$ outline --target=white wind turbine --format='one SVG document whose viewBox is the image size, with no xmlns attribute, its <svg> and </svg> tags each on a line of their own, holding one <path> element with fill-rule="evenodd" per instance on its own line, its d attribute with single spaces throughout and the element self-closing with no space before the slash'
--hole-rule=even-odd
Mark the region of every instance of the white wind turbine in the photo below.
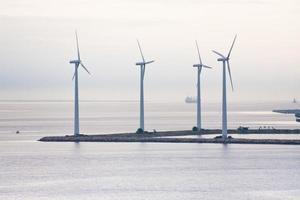
<svg viewBox="0 0 300 200">
<path fill-rule="evenodd" d="M 208 66 L 203 64 L 201 58 L 197 41 L 195 41 L 199 59 L 199 64 L 194 64 L 193 67 L 197 67 L 197 99 L 197 130 L 200 131 L 201 131 L 202 127 L 201 126 L 201 94 L 200 77 L 203 66 L 205 68 L 212 68 Z"/>
<path fill-rule="evenodd" d="M 227 106 L 226 87 L 226 64 L 227 66 L 227 67 L 230 79 L 232 90 L 233 92 L 233 85 L 231 73 L 229 61 L 231 52 L 233 48 L 237 35 L 235 35 L 234 39 L 228 54 L 226 57 L 220 53 L 216 51 L 213 50 L 214 53 L 220 56 L 221 57 L 216 60 L 223 62 L 223 83 L 222 108 L 222 138 L 225 139 L 227 138 Z"/>
<path fill-rule="evenodd" d="M 75 71 L 72 79 L 73 81 L 75 77 L 75 91 L 74 108 L 74 136 L 78 136 L 80 135 L 79 124 L 79 106 L 78 89 L 78 70 L 79 66 L 83 67 L 84 70 L 90 74 L 90 73 L 87 69 L 83 64 L 80 58 L 80 56 L 78 40 L 77 32 L 75 31 L 76 40 L 77 50 L 77 60 L 72 60 L 71 59 L 70 64 L 75 64 Z"/>
<path fill-rule="evenodd" d="M 137 62 L 136 64 L 138 67 L 139 65 L 141 69 L 140 72 L 140 126 L 137 132 L 144 132 L 144 81 L 145 69 L 146 65 L 151 63 L 155 61 L 153 60 L 147 62 L 144 57 L 143 54 L 139 41 L 137 40 L 138 45 L 140 53 L 141 53 L 142 61 L 143 62 Z"/>
</svg>

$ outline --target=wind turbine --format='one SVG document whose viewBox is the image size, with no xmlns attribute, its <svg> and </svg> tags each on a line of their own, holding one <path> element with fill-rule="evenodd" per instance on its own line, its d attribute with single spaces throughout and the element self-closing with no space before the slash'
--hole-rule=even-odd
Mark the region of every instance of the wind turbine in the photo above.
<svg viewBox="0 0 300 200">
<path fill-rule="evenodd" d="M 222 62 L 223 62 L 223 84 L 222 103 L 222 138 L 225 139 L 227 138 L 227 105 L 226 86 L 226 64 L 227 66 L 228 72 L 229 74 L 232 91 L 234 90 L 233 85 L 231 73 L 229 61 L 230 57 L 237 35 L 235 35 L 235 36 L 228 54 L 226 57 L 220 53 L 216 51 L 213 50 L 213 52 L 219 56 L 221 57 L 216 60 Z"/>
<path fill-rule="evenodd" d="M 140 126 L 137 132 L 140 133 L 140 132 L 144 132 L 144 81 L 145 69 L 146 65 L 151 63 L 155 61 L 153 60 L 149 61 L 145 61 L 141 47 L 139 41 L 137 40 L 138 45 L 140 53 L 142 58 L 142 62 L 137 62 L 136 65 L 139 66 L 140 66 Z"/>
<path fill-rule="evenodd" d="M 75 71 L 72 79 L 73 81 L 75 77 L 75 90 L 74 107 L 74 136 L 78 136 L 80 135 L 79 124 L 79 106 L 78 89 L 78 69 L 80 65 L 86 72 L 90 74 L 90 73 L 86 67 L 83 64 L 80 58 L 79 46 L 78 41 L 77 31 L 75 31 L 76 40 L 77 50 L 77 60 L 71 60 L 70 63 L 75 65 Z"/>
<path fill-rule="evenodd" d="M 201 131 L 202 127 L 201 126 L 201 98 L 200 77 L 203 66 L 205 68 L 212 68 L 208 66 L 203 64 L 201 58 L 199 49 L 197 41 L 195 41 L 198 54 L 199 60 L 199 64 L 194 64 L 193 67 L 197 67 L 197 99 L 197 130 L 200 131 Z"/>
</svg>

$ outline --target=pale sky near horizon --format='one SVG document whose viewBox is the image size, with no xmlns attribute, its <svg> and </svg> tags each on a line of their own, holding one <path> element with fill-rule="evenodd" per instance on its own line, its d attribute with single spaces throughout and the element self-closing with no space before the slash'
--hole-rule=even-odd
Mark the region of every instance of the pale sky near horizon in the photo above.
<svg viewBox="0 0 300 200">
<path fill-rule="evenodd" d="M 75 67 L 69 64 L 69 59 L 76 59 L 74 29 L 78 30 L 82 60 L 91 72 L 91 76 L 80 70 L 80 99 L 115 100 L 134 100 L 139 98 L 139 69 L 134 63 L 141 60 L 135 38 L 140 40 L 146 59 L 155 59 L 154 63 L 147 66 L 145 78 L 145 98 L 149 100 L 166 100 L 183 101 L 186 96 L 196 95 L 196 70 L 191 66 L 198 62 L 194 39 L 198 40 L 203 62 L 213 67 L 213 70 L 202 70 L 202 101 L 221 102 L 221 63 L 216 61 L 217 57 L 210 51 L 214 49 L 226 54 L 236 33 L 238 37 L 231 58 L 231 67 L 235 89 L 233 93 L 228 86 L 228 101 L 268 101 L 300 99 L 300 65 L 298 60 L 300 49 L 300 2 L 296 0 L 188 0 L 184 1 L 174 0 L 104 0 L 12 0 L 8 1 L 0 0 L 0 22 L 1 26 L 0 49 L 1 72 L 0 77 L 0 99 L 73 99 L 73 86 L 72 77 Z"/>
</svg>

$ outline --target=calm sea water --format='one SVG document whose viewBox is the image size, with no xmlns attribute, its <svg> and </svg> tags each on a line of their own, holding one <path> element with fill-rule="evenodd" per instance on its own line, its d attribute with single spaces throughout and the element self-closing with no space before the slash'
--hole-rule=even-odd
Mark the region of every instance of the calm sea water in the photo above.
<svg viewBox="0 0 300 200">
<path fill-rule="evenodd" d="M 7 134 L 12 135 L 18 130 L 25 136 L 58 135 L 73 134 L 73 102 L 49 102 L 42 101 L 38 102 L 18 102 L 0 101 L 0 135 Z M 80 115 L 81 119 L 80 124 L 82 133 L 97 134 L 119 132 L 133 132 L 139 127 L 139 106 L 138 102 L 81 102 L 80 107 Z M 277 103 L 241 104 L 229 104 L 228 123 L 229 128 L 236 128 L 239 126 L 248 126 L 251 128 L 257 128 L 261 126 L 271 126 L 275 128 L 300 128 L 300 123 L 295 122 L 295 116 L 273 113 L 272 110 L 280 108 L 284 109 L 295 108 L 300 108 L 300 104 L 284 103 Z M 196 104 L 187 104 L 183 102 L 176 103 L 146 102 L 145 109 L 145 126 L 147 130 L 184 130 L 191 129 L 196 123 L 196 114 L 195 112 Z M 204 128 L 221 128 L 221 104 L 204 104 L 202 117 Z"/>
<path fill-rule="evenodd" d="M 133 200 L 148 199 L 176 200 L 189 199 L 243 199 L 248 200 L 261 199 L 266 200 L 281 199 L 300 200 L 300 146 L 270 145 L 254 145 L 188 144 L 123 143 L 42 143 L 35 140 L 45 135 L 63 135 L 72 133 L 72 102 L 0 102 L 0 199 L 16 200 L 20 199 L 60 199 L 64 200 L 75 199 Z M 134 131 L 138 125 L 138 102 L 82 102 L 81 107 L 81 131 L 88 133 L 102 133 Z M 267 104 L 242 104 L 230 106 L 229 125 L 233 129 L 240 125 L 256 128 L 260 126 L 273 126 L 277 128 L 300 128 L 293 116 L 272 113 L 271 110 L 277 108 L 291 108 L 290 104 Z M 148 102 L 146 109 L 146 127 L 150 129 L 165 130 L 190 129 L 194 124 L 194 104 L 176 103 L 160 103 Z M 221 117 L 218 105 L 210 104 L 205 107 L 203 118 L 203 124 L 205 128 L 219 128 Z M 19 130 L 21 134 L 15 134 L 15 130 Z"/>
</svg>

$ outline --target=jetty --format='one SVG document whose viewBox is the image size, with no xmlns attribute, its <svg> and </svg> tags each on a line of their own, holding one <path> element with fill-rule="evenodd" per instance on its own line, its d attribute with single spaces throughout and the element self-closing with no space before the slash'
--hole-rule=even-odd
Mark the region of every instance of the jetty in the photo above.
<svg viewBox="0 0 300 200">
<path fill-rule="evenodd" d="M 245 135 L 256 134 L 254 135 L 265 134 L 275 135 L 278 134 L 300 134 L 300 129 L 282 129 L 250 130 L 242 133 L 237 130 L 229 130 L 228 134 L 232 136 L 224 140 L 219 137 L 213 137 L 213 135 L 219 135 L 221 132 L 221 130 L 216 129 L 214 130 L 202 130 L 201 133 L 193 131 L 186 130 L 180 131 L 164 131 L 146 132 L 142 134 L 132 133 L 101 134 L 97 135 L 88 135 L 82 134 L 78 136 L 71 135 L 59 136 L 49 136 L 41 138 L 39 141 L 44 142 L 138 142 L 161 143 L 205 143 L 240 144 L 269 144 L 292 145 L 300 145 L 300 139 L 262 139 L 240 138 L 234 138 L 238 134 Z M 201 137 L 205 135 L 212 135 L 213 138 Z"/>
</svg>

